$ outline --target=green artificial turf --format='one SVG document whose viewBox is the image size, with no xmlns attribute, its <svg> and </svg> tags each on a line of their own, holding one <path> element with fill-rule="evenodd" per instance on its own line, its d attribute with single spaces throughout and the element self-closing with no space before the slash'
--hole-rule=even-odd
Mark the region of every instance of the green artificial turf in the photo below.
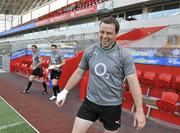
<svg viewBox="0 0 180 133">
<path fill-rule="evenodd" d="M 0 133 L 36 133 L 36 129 L 35 131 L 24 119 L 9 106 L 0 96 Z"/>
</svg>

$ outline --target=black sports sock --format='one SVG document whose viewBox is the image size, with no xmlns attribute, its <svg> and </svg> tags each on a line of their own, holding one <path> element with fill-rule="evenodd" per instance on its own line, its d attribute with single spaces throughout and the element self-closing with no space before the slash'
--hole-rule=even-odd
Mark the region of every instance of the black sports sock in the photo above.
<svg viewBox="0 0 180 133">
<path fill-rule="evenodd" d="M 32 81 L 28 81 L 28 84 L 26 90 L 27 92 L 29 90 L 32 84 Z"/>
<path fill-rule="evenodd" d="M 59 86 L 57 85 L 53 85 L 53 90 L 54 96 L 57 96 L 57 93 L 60 93 Z"/>
<path fill-rule="evenodd" d="M 53 85 L 53 89 L 52 87 L 53 91 L 54 96 L 57 96 L 57 85 Z"/>
<path fill-rule="evenodd" d="M 45 82 L 42 82 L 43 88 L 44 86 L 44 91 L 47 91 L 47 86 Z"/>
<path fill-rule="evenodd" d="M 60 90 L 58 84 L 56 89 L 57 93 L 60 93 Z"/>
</svg>

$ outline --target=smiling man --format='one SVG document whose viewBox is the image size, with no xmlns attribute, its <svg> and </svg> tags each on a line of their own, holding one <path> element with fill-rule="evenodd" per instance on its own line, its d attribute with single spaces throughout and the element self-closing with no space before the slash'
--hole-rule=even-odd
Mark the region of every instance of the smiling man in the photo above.
<svg viewBox="0 0 180 133">
<path fill-rule="evenodd" d="M 142 95 L 139 83 L 137 77 L 134 64 L 132 59 L 126 50 L 115 41 L 116 36 L 119 30 L 119 23 L 115 18 L 111 17 L 107 17 L 102 19 L 100 23 L 99 34 L 99 39 L 100 43 L 91 47 L 86 49 L 83 56 L 79 66 L 73 74 L 67 83 L 64 89 L 57 97 L 56 103 L 60 108 L 64 104 L 66 97 L 68 93 L 81 79 L 84 75 L 85 71 L 89 69 L 89 77 L 87 95 L 79 110 L 75 119 L 75 122 L 71 133 L 85 133 L 92 124 L 97 120 L 103 123 L 105 133 L 117 133 L 118 129 L 121 125 L 121 107 L 123 96 L 123 81 L 126 77 L 133 97 L 135 102 L 136 110 L 134 117 L 134 126 L 137 126 L 137 129 L 140 129 L 144 127 L 146 123 L 142 105 Z"/>
</svg>

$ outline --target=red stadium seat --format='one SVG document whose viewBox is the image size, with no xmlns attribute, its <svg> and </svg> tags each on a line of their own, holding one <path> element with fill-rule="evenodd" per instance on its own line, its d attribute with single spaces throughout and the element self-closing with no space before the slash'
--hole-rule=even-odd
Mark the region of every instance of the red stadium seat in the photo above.
<svg viewBox="0 0 180 133">
<path fill-rule="evenodd" d="M 138 70 L 136 70 L 137 76 L 140 82 L 140 80 L 142 75 L 142 71 Z"/>
<path fill-rule="evenodd" d="M 46 61 L 46 65 L 47 63 L 49 66 L 50 60 L 48 58 Z"/>
<path fill-rule="evenodd" d="M 180 75 L 178 75 L 176 76 L 174 81 L 172 81 L 172 88 L 175 92 L 180 93 Z"/>
<path fill-rule="evenodd" d="M 155 72 L 147 71 L 146 71 L 142 77 L 141 76 L 140 82 L 142 86 L 142 93 L 146 95 L 147 97 L 149 94 L 149 92 L 152 87 L 153 89 L 154 81 L 156 74 Z"/>
<path fill-rule="evenodd" d="M 134 103 L 133 97 L 132 96 L 130 92 L 129 91 L 125 91 L 123 94 L 124 100 L 129 102 Z"/>
<path fill-rule="evenodd" d="M 170 82 L 172 78 L 172 75 L 168 73 L 161 73 L 158 78 L 154 80 L 154 88 L 150 90 L 150 96 L 159 97 L 161 97 L 163 91 L 169 91 L 170 87 L 170 83 L 172 82 Z"/>
<path fill-rule="evenodd" d="M 170 92 L 163 92 L 162 96 L 160 100 L 157 100 L 156 104 L 160 111 L 161 111 L 173 114 L 176 110 L 176 103 L 178 99 L 178 95 L 176 93 Z"/>
<path fill-rule="evenodd" d="M 178 105 L 177 107 L 177 111 L 180 115 L 180 105 Z"/>
<path fill-rule="evenodd" d="M 48 78 L 49 71 L 48 68 L 43 68 L 43 78 L 46 83 L 49 79 Z"/>
<path fill-rule="evenodd" d="M 168 89 L 170 84 L 171 78 L 172 80 L 172 75 L 168 73 L 161 73 L 159 76 L 159 78 L 155 80 L 155 84 L 157 87 L 166 88 Z"/>
<path fill-rule="evenodd" d="M 130 92 L 128 91 L 124 91 L 123 94 L 123 108 L 130 109 L 131 112 L 133 112 L 135 107 L 134 105 L 134 101 L 132 96 Z"/>
<path fill-rule="evenodd" d="M 157 103 L 157 107 L 158 107 L 160 111 L 169 113 L 173 114 L 176 110 L 176 108 L 175 104 L 173 104 L 169 102 L 161 100 L 157 100 L 156 105 Z"/>
<path fill-rule="evenodd" d="M 165 101 L 172 102 L 170 103 L 176 104 L 176 103 L 178 99 L 178 95 L 176 93 L 172 92 L 163 92 L 161 99 Z"/>
<path fill-rule="evenodd" d="M 42 61 L 42 67 L 46 67 L 46 60 L 44 58 Z"/>
</svg>

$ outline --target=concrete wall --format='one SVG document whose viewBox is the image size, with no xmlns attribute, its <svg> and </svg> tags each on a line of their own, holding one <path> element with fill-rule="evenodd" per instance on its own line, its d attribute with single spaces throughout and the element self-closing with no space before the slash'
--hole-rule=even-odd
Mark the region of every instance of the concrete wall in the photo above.
<svg viewBox="0 0 180 133">
<path fill-rule="evenodd" d="M 3 55 L 2 58 L 2 69 L 6 71 L 10 71 L 9 64 L 10 66 L 10 56 L 7 55 Z"/>
</svg>

